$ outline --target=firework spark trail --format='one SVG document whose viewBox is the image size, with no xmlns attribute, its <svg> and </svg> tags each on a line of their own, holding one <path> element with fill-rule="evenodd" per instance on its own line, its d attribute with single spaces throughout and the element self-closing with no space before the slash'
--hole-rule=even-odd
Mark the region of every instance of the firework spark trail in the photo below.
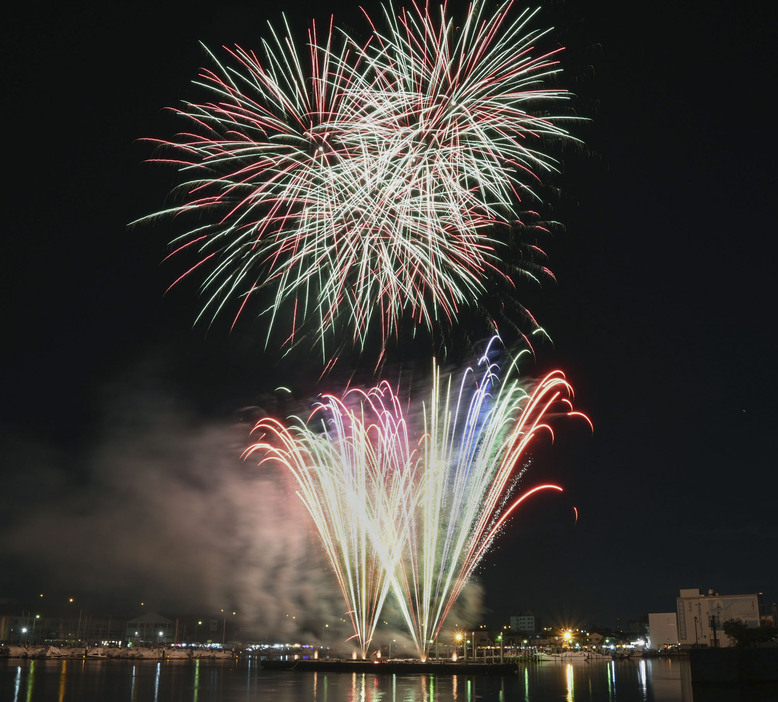
<svg viewBox="0 0 778 702">
<path fill-rule="evenodd" d="M 396 335 L 403 317 L 431 330 L 454 323 L 461 308 L 478 302 L 488 273 L 502 274 L 492 225 L 519 220 L 518 205 L 531 194 L 538 175 L 554 169 L 554 160 L 543 151 L 548 139 L 569 138 L 558 117 L 547 117 L 549 107 L 568 96 L 565 91 L 545 87 L 558 70 L 555 55 L 535 49 L 547 32 L 528 30 L 531 11 L 510 20 L 511 1 L 488 13 L 476 1 L 458 28 L 444 4 L 436 14 L 426 5 L 396 12 L 390 4 L 383 7 L 383 28 L 368 18 L 373 34 L 363 45 L 330 26 L 323 34 L 313 24 L 308 33 L 308 57 L 296 48 L 286 22 L 281 33 L 271 29 L 260 56 L 236 46 L 223 63 L 209 51 L 214 68 L 202 71 L 196 84 L 211 93 L 212 102 L 188 103 L 175 112 L 191 122 L 192 128 L 171 140 L 150 140 L 173 153 L 155 160 L 175 164 L 186 179 L 180 188 L 185 202 L 149 216 L 191 215 L 199 222 L 172 242 L 176 252 L 189 250 L 198 259 L 185 275 L 202 272 L 204 304 L 199 317 L 215 317 L 234 309 L 235 320 L 259 290 L 267 288 L 268 341 L 275 328 L 284 332 L 288 346 L 312 329 L 326 359 L 328 338 L 341 341 L 347 328 L 355 345 L 364 345 L 372 333 L 380 334 L 383 344 Z M 294 313 L 280 313 L 287 302 Z"/>
<path fill-rule="evenodd" d="M 421 657 L 426 658 L 430 642 L 437 637 L 449 611 L 507 519 L 525 499 L 540 490 L 561 488 L 555 485 L 538 485 L 510 502 L 509 498 L 513 487 L 523 473 L 526 449 L 538 434 L 545 431 L 553 435 L 547 419 L 554 413 L 585 417 L 571 408 L 572 388 L 559 371 L 551 372 L 537 384 L 530 395 L 513 375 L 515 363 L 500 382 L 497 367 L 488 361 L 488 350 L 480 362 L 484 370 L 477 382 L 471 370 L 464 373 L 458 390 L 454 390 L 452 376 L 444 384 L 436 366 L 430 400 L 424 411 L 424 431 L 420 440 L 414 506 L 405 525 L 408 556 L 396 565 L 393 586 L 406 621 Z"/>
<path fill-rule="evenodd" d="M 430 644 L 438 635 L 449 612 L 473 572 L 508 519 L 524 500 L 542 489 L 562 490 L 558 485 L 539 485 L 510 500 L 513 489 L 523 472 L 527 446 L 542 432 L 552 433 L 548 421 L 552 414 L 581 415 L 571 409 L 572 388 L 559 371 L 548 374 L 529 394 L 514 375 L 515 362 L 502 382 L 487 352 L 481 360 L 482 371 L 479 378 L 468 368 L 456 389 L 452 375 L 444 380 L 435 365 L 429 402 L 422 405 L 423 424 L 414 440 L 398 397 L 386 382 L 368 391 L 350 390 L 341 399 L 326 395 L 306 423 L 295 421 L 290 429 L 273 419 L 261 419 L 255 430 L 263 437 L 246 453 L 263 455 L 262 462 L 278 461 L 293 473 L 300 487 L 299 494 L 312 517 L 347 602 L 363 656 L 367 653 L 384 601 L 391 589 L 420 658 L 426 659 Z"/>
<path fill-rule="evenodd" d="M 271 28 L 271 39 L 263 42 L 263 59 L 239 47 L 227 50 L 231 65 L 222 64 L 209 50 L 215 69 L 203 69 L 196 84 L 211 92 L 215 101 L 199 104 L 186 102 L 177 114 L 190 120 L 194 130 L 180 134 L 175 141 L 149 140 L 176 153 L 174 157 L 153 160 L 176 164 L 184 175 L 196 174 L 179 186 L 186 202 L 145 218 L 205 211 L 213 222 L 189 230 L 172 242 L 176 252 L 192 247 L 202 258 L 185 276 L 207 261 L 211 267 L 202 284 L 205 301 L 201 314 L 217 317 L 234 301 L 239 303 L 236 319 L 252 294 L 261 286 L 276 285 L 276 301 L 268 310 L 272 330 L 279 301 L 293 298 L 303 317 L 319 313 L 319 323 L 326 328 L 332 298 L 317 295 L 321 286 L 317 247 L 309 248 L 296 272 L 294 286 L 289 289 L 288 272 L 278 267 L 281 261 L 294 257 L 321 228 L 331 232 L 341 225 L 333 220 L 339 192 L 348 190 L 337 185 L 337 139 L 341 109 L 339 103 L 350 79 L 346 72 L 359 76 L 347 58 L 349 50 L 344 41 L 334 42 L 331 24 L 321 43 L 315 24 L 308 33 L 309 63 L 297 52 L 286 21 L 284 37 Z M 297 328 L 293 323 L 291 340 Z"/>
<path fill-rule="evenodd" d="M 377 75 L 373 99 L 384 103 L 373 118 L 389 134 L 398 134 L 413 158 L 418 158 L 422 172 L 433 174 L 429 181 L 437 188 L 454 188 L 459 195 L 449 202 L 424 189 L 431 203 L 440 202 L 460 229 L 468 229 L 466 220 L 457 219 L 460 212 L 486 211 L 488 219 L 501 218 L 500 209 L 512 212 L 527 182 L 516 167 L 535 181 L 534 169 L 555 170 L 554 160 L 530 145 L 541 136 L 570 137 L 557 123 L 561 118 L 538 117 L 523 109 L 541 102 L 568 98 L 566 90 L 542 89 L 543 83 L 560 70 L 555 52 L 535 56 L 535 45 L 548 31 L 528 31 L 526 27 L 537 11 L 523 11 L 516 20 L 509 21 L 512 0 L 485 16 L 482 3 L 474 3 L 462 26 L 457 28 L 444 3 L 437 18 L 430 11 L 429 5 L 395 13 L 391 6 L 384 6 L 384 18 L 389 31 L 384 33 L 373 23 L 376 38 L 364 60 Z"/>
<path fill-rule="evenodd" d="M 290 470 L 299 485 L 298 494 L 309 511 L 349 608 L 349 612 L 361 655 L 366 656 L 382 606 L 391 586 L 390 576 L 403 544 L 386 537 L 399 529 L 393 522 L 402 516 L 412 484 L 407 470 L 411 463 L 405 422 L 396 397 L 385 383 L 367 392 L 357 390 L 348 392 L 343 399 L 325 395 L 306 422 L 297 420 L 288 428 L 272 418 L 262 419 L 254 429 L 261 439 L 247 450 L 246 456 L 258 453 L 262 456 L 260 464 L 277 461 Z"/>
</svg>

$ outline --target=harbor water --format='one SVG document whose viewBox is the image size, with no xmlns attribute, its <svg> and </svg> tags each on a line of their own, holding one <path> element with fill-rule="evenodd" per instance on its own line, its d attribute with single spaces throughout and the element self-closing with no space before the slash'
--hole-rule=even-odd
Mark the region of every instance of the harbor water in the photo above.
<svg viewBox="0 0 778 702">
<path fill-rule="evenodd" d="M 287 670 L 263 670 L 256 660 L 206 661 L 132 661 L 110 660 L 28 660 L 0 659 L 0 701 L 9 702 L 224 702 L 506 702 L 703 702 L 725 700 L 767 700 L 758 691 L 710 689 L 702 692 L 692 689 L 687 659 L 672 659 L 520 664 L 513 673 L 506 675 L 456 675 L 299 672 Z"/>
</svg>

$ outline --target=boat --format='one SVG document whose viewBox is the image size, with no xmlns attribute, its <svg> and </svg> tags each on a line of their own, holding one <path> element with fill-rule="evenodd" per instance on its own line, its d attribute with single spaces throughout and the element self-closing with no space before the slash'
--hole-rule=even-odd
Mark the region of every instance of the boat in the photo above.
<svg viewBox="0 0 778 702">
<path fill-rule="evenodd" d="M 185 648 L 173 648 L 171 649 L 166 649 L 164 655 L 166 660 L 193 660 L 192 650 Z"/>
<path fill-rule="evenodd" d="M 108 651 L 105 647 L 99 646 L 94 646 L 86 650 L 85 657 L 89 659 L 108 659 Z"/>
<path fill-rule="evenodd" d="M 570 650 L 557 653 L 540 652 L 537 657 L 537 661 L 548 662 L 555 662 L 568 663 L 585 662 L 590 663 L 596 661 L 607 661 L 613 658 L 612 654 L 586 650 Z"/>
</svg>

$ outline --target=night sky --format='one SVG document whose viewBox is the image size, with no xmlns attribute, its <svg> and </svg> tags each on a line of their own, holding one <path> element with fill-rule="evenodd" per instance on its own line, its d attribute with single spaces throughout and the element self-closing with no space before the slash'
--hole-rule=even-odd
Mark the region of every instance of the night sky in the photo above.
<svg viewBox="0 0 778 702">
<path fill-rule="evenodd" d="M 550 623 L 623 624 L 648 612 L 673 611 L 679 587 L 714 588 L 723 594 L 762 592 L 770 603 L 778 597 L 778 484 L 774 456 L 776 409 L 774 114 L 771 107 L 776 59 L 773 10 L 765 3 L 714 2 L 678 3 L 553 2 L 541 12 L 537 25 L 554 24 L 577 113 L 591 120 L 573 128 L 586 147 L 567 150 L 548 214 L 566 225 L 542 242 L 557 281 L 526 292 L 526 303 L 553 339 L 521 370 L 532 377 L 553 366 L 564 370 L 595 429 L 560 423 L 556 445 L 537 449 L 531 478 L 560 481 L 566 493 L 539 498 L 516 517 L 479 568 L 486 623 L 499 624 L 528 608 Z M 193 95 L 190 82 L 207 59 L 198 43 L 255 46 L 279 8 L 271 3 L 216 3 L 204 14 L 178 9 L 20 10 L 2 31 L 4 142 L 2 395 L 0 493 L 0 597 L 28 601 L 42 592 L 55 599 L 74 593 L 91 606 L 130 612 L 141 599 L 169 610 L 203 607 L 327 609 L 311 590 L 322 576 L 317 547 L 285 481 L 267 482 L 237 458 L 248 441 L 250 406 L 275 407 L 272 390 L 283 382 L 302 400 L 343 382 L 349 363 L 317 386 L 321 363 L 314 353 L 263 351 L 263 320 L 246 320 L 230 333 L 228 322 L 192 326 L 199 306 L 195 284 L 164 292 L 182 271 L 175 261 L 162 263 L 174 226 L 169 222 L 129 229 L 126 224 L 161 207 L 177 176 L 172 170 L 143 163 L 152 153 L 141 137 L 171 137 L 180 125 L 161 110 Z M 363 26 L 356 4 L 296 3 L 295 18 L 334 14 L 352 26 Z M 296 572 L 302 574 L 280 607 L 271 594 Z M 296 548 L 296 563 L 279 565 L 278 542 Z M 414 348 L 391 369 L 430 361 Z"/>
</svg>

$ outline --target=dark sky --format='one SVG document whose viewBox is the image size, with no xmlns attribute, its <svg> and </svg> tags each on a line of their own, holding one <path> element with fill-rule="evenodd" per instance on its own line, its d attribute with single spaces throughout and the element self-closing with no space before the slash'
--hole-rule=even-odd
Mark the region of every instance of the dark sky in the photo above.
<svg viewBox="0 0 778 702">
<path fill-rule="evenodd" d="M 680 587 L 716 588 L 720 593 L 764 592 L 768 601 L 778 598 L 778 483 L 772 451 L 776 427 L 774 234 L 775 146 L 771 91 L 776 63 L 773 12 L 766 3 L 700 2 L 639 4 L 553 2 L 540 16 L 568 49 L 564 59 L 579 113 L 593 121 L 575 130 L 587 147 L 566 153 L 560 195 L 549 205 L 566 226 L 544 242 L 557 282 L 527 293 L 530 308 L 554 339 L 525 370 L 531 375 L 553 366 L 564 369 L 596 431 L 560 426 L 558 444 L 537 454 L 538 474 L 564 484 L 565 498 L 545 497 L 521 512 L 479 569 L 488 623 L 531 608 L 550 622 L 621 623 L 650 611 L 672 611 Z M 239 529 L 223 515 L 234 512 L 235 488 L 218 472 L 223 456 L 202 463 L 223 444 L 239 455 L 247 425 L 234 426 L 242 407 L 263 404 L 280 379 L 303 395 L 317 393 L 318 359 L 304 354 L 279 363 L 274 352 L 262 353 L 262 321 L 237 328 L 191 326 L 198 307 L 193 286 L 163 294 L 180 269 L 162 262 L 171 230 L 167 224 L 128 230 L 127 223 L 162 206 L 176 174 L 141 162 L 151 154 L 138 138 L 171 136 L 175 127 L 161 109 L 191 95 L 190 81 L 206 59 L 197 41 L 255 46 L 278 7 L 256 3 L 214 3 L 206 14 L 172 9 L 27 10 L 5 25 L 2 45 L 5 165 L 2 246 L 4 317 L 0 495 L 0 598 L 73 591 L 106 607 L 145 598 L 172 606 L 186 572 L 188 605 L 241 604 L 254 589 L 273 590 L 251 530 L 273 541 L 255 522 L 272 512 L 266 491 Z M 340 0 L 337 6 L 295 3 L 295 17 L 329 13 L 361 27 L 357 9 Z M 175 551 L 176 568 L 156 570 Z M 208 569 L 234 573 L 215 583 Z"/>
</svg>

